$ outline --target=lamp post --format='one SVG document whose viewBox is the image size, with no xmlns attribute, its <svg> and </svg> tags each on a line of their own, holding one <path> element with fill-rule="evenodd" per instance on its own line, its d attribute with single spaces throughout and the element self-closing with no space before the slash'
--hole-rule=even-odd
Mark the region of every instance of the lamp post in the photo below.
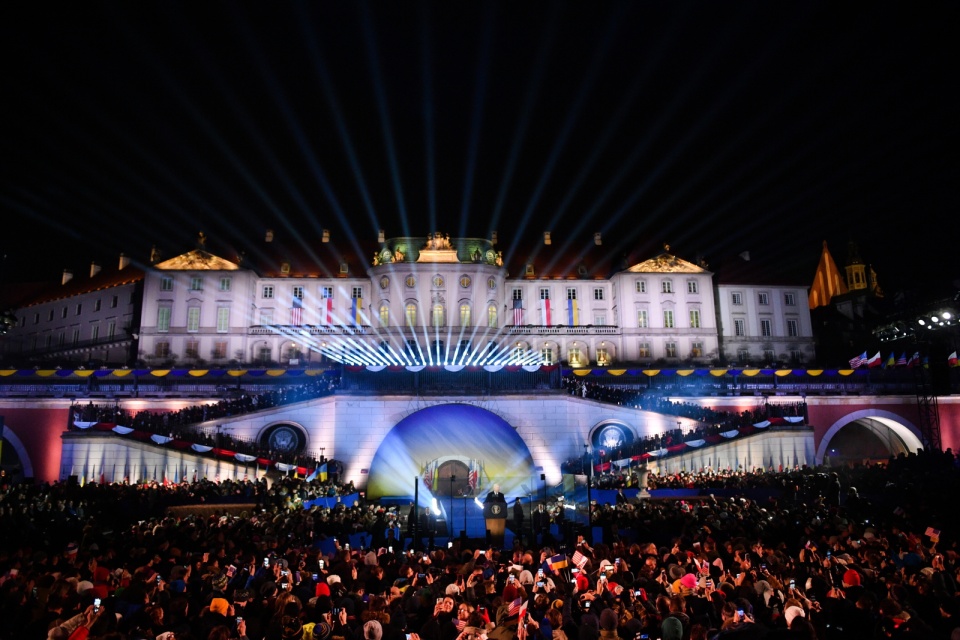
<svg viewBox="0 0 960 640">
<path fill-rule="evenodd" d="M 448 519 L 449 538 L 453 538 L 453 519 L 454 497 L 454 484 L 456 480 L 456 477 L 454 473 L 451 473 L 450 480 L 450 511 Z"/>
<path fill-rule="evenodd" d="M 593 545 L 592 532 L 592 491 L 591 487 L 592 481 L 592 469 L 593 471 L 592 456 L 588 460 L 587 481 L 587 512 L 588 538 Z M 589 454 L 589 445 L 584 443 L 584 457 L 588 458 Z"/>
</svg>

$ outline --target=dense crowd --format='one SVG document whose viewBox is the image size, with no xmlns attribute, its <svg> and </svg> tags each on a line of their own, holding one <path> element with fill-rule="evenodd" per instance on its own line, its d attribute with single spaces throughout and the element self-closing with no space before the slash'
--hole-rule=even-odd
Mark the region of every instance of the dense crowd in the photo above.
<svg viewBox="0 0 960 640">
<path fill-rule="evenodd" d="M 957 638 L 960 634 L 956 511 L 948 498 L 960 489 L 956 459 L 949 453 L 905 456 L 884 465 L 830 471 L 805 469 L 761 474 L 692 474 L 683 482 L 704 488 L 733 479 L 742 487 L 795 485 L 795 490 L 762 504 L 745 498 L 627 501 L 594 510 L 594 524 L 603 528 L 603 543 L 577 536 L 504 550 L 454 539 L 450 548 L 405 551 L 397 510 L 363 502 L 303 509 L 310 485 L 302 480 L 203 482 L 180 485 L 2 485 L 0 495 L 0 638 L 94 638 L 143 639 L 314 638 L 318 640 L 575 640 L 745 638 Z M 240 514 L 169 515 L 173 502 L 214 503 L 233 495 L 252 506 Z M 348 549 L 349 534 L 364 531 L 374 535 L 370 548 Z"/>
<path fill-rule="evenodd" d="M 227 433 L 214 432 L 197 427 L 206 421 L 245 414 L 260 410 L 318 398 L 334 393 L 339 385 L 339 377 L 322 376 L 308 382 L 255 394 L 242 393 L 236 398 L 221 400 L 217 402 L 190 406 L 174 411 L 159 411 L 141 410 L 133 414 L 119 404 L 80 404 L 72 406 L 70 412 L 71 426 L 75 422 L 101 422 L 121 425 L 138 430 L 176 438 L 194 443 L 222 448 L 241 453 L 266 458 L 270 460 L 314 468 L 322 461 L 306 452 L 297 453 L 264 449 L 256 442 L 236 438 Z"/>
</svg>

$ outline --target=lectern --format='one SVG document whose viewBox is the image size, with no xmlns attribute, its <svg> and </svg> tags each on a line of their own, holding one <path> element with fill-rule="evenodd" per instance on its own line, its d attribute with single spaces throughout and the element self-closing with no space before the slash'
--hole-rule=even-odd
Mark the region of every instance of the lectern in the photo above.
<svg viewBox="0 0 960 640">
<path fill-rule="evenodd" d="M 484 514 L 487 531 L 490 537 L 490 545 L 503 548 L 504 541 L 505 525 L 507 517 L 507 505 L 506 501 L 492 501 L 484 504 Z"/>
</svg>

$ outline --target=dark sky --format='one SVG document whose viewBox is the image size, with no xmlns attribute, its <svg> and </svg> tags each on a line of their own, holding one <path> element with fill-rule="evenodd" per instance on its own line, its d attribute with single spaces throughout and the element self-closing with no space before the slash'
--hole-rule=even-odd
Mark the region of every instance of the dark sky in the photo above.
<svg viewBox="0 0 960 640">
<path fill-rule="evenodd" d="M 113 263 L 120 251 L 144 261 L 155 243 L 169 256 L 193 247 L 198 230 L 241 247 L 262 237 L 267 227 L 313 247 L 326 227 L 338 243 L 409 234 L 487 235 L 495 228 L 507 256 L 547 231 L 576 251 L 601 231 L 609 251 L 645 259 L 666 243 L 681 257 L 717 263 L 748 249 L 758 265 L 803 283 L 811 281 L 824 239 L 841 262 L 852 239 L 889 289 L 904 279 L 943 272 L 956 279 L 958 147 L 957 3 L 881 3 L 858 12 L 831 2 L 393 2 L 224 2 L 42 3 L 4 9 L 2 24 L 3 163 L 0 190 L 6 280 L 55 279 L 64 267 L 84 270 L 91 260 Z"/>
</svg>

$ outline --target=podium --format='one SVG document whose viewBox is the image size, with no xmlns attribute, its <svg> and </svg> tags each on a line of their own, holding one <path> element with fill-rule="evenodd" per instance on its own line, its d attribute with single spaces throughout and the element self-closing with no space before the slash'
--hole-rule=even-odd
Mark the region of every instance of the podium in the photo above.
<svg viewBox="0 0 960 640">
<path fill-rule="evenodd" d="M 491 545 L 497 547 L 503 547 L 506 521 L 508 508 L 506 502 L 494 501 L 483 505 L 483 509 L 487 532 L 489 533 Z"/>
</svg>

